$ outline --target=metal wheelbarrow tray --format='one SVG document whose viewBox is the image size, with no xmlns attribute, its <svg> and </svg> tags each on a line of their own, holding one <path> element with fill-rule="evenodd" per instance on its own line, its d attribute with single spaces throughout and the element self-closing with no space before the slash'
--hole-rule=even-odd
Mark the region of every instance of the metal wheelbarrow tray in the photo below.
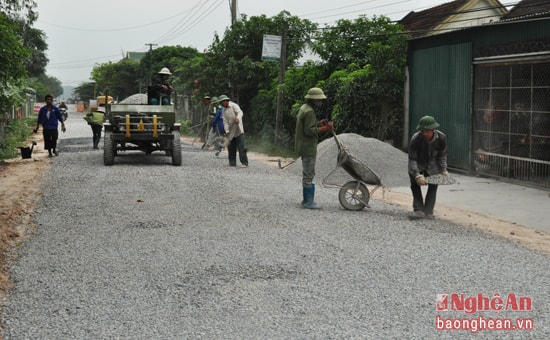
<svg viewBox="0 0 550 340">
<path fill-rule="evenodd" d="M 370 197 L 382 184 L 380 178 L 375 172 L 354 156 L 350 152 L 342 143 L 335 133 L 334 138 L 338 148 L 337 167 L 328 174 L 322 181 L 323 186 L 328 187 L 335 187 L 340 188 L 339 195 L 339 200 L 341 204 L 345 209 L 350 210 L 357 211 L 369 206 L 368 204 Z M 354 180 L 341 185 L 330 184 L 327 180 L 339 167 L 343 168 Z M 375 187 L 369 192 L 367 185 L 371 185 Z"/>
</svg>

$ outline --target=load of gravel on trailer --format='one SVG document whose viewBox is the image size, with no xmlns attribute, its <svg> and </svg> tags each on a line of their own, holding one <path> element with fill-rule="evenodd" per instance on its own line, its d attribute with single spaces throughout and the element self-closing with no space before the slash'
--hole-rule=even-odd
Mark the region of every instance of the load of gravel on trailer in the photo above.
<svg viewBox="0 0 550 340">
<path fill-rule="evenodd" d="M 384 187 L 402 187 L 411 185 L 407 174 L 407 165 L 408 157 L 406 153 L 396 148 L 389 144 L 374 138 L 368 138 L 351 133 L 337 135 L 339 139 L 342 143 L 349 151 L 353 155 L 373 171 L 379 176 Z M 338 147 L 333 137 L 325 140 L 318 145 L 315 182 L 319 183 L 332 171 L 337 167 Z M 328 183 L 341 185 L 353 179 L 346 171 L 339 167 L 327 180 Z M 298 159 L 295 163 L 285 169 L 301 177 L 302 169 L 301 159 Z"/>
<path fill-rule="evenodd" d="M 147 94 L 143 94 L 139 93 L 130 96 L 123 100 L 118 103 L 121 104 L 127 104 L 146 105 L 147 103 Z"/>
</svg>

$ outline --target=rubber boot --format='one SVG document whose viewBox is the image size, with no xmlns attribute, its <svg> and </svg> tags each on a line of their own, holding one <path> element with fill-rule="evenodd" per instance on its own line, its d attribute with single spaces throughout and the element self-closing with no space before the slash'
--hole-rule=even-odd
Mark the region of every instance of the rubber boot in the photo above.
<svg viewBox="0 0 550 340">
<path fill-rule="evenodd" d="M 314 184 L 309 188 L 304 188 L 304 198 L 303 207 L 309 209 L 321 209 L 321 206 L 314 202 L 315 189 L 315 185 Z"/>
</svg>

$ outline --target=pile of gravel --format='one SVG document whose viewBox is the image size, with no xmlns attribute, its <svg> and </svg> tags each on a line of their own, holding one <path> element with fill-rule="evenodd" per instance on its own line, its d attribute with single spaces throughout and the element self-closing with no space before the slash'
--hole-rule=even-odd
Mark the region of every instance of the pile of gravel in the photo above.
<svg viewBox="0 0 550 340">
<path fill-rule="evenodd" d="M 407 173 L 407 165 L 408 157 L 406 153 L 396 148 L 389 144 L 373 138 L 367 138 L 353 133 L 339 134 L 338 138 L 349 151 L 353 155 L 361 161 L 379 176 L 384 187 L 400 187 L 409 186 L 409 181 Z M 318 146 L 316 169 L 316 182 L 320 182 L 324 178 L 332 171 L 336 168 L 337 164 L 338 149 L 334 137 L 321 142 Z M 346 171 L 339 167 L 326 181 L 332 184 L 343 184 L 353 179 Z M 301 176 L 302 166 L 300 159 L 286 169 L 296 175 Z"/>
<path fill-rule="evenodd" d="M 139 93 L 130 96 L 123 100 L 118 103 L 122 104 L 147 104 L 147 94 L 143 94 Z"/>
</svg>

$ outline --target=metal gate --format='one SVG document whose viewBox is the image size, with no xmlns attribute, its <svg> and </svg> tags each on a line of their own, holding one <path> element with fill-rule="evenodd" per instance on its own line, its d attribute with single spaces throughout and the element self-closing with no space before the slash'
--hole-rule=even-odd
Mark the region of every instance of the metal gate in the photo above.
<svg viewBox="0 0 550 340">
<path fill-rule="evenodd" d="M 474 72 L 473 135 L 473 157 L 476 172 L 523 182 L 542 188 L 550 188 L 550 53 L 533 53 L 521 56 L 479 58 L 474 64 Z"/>
</svg>

